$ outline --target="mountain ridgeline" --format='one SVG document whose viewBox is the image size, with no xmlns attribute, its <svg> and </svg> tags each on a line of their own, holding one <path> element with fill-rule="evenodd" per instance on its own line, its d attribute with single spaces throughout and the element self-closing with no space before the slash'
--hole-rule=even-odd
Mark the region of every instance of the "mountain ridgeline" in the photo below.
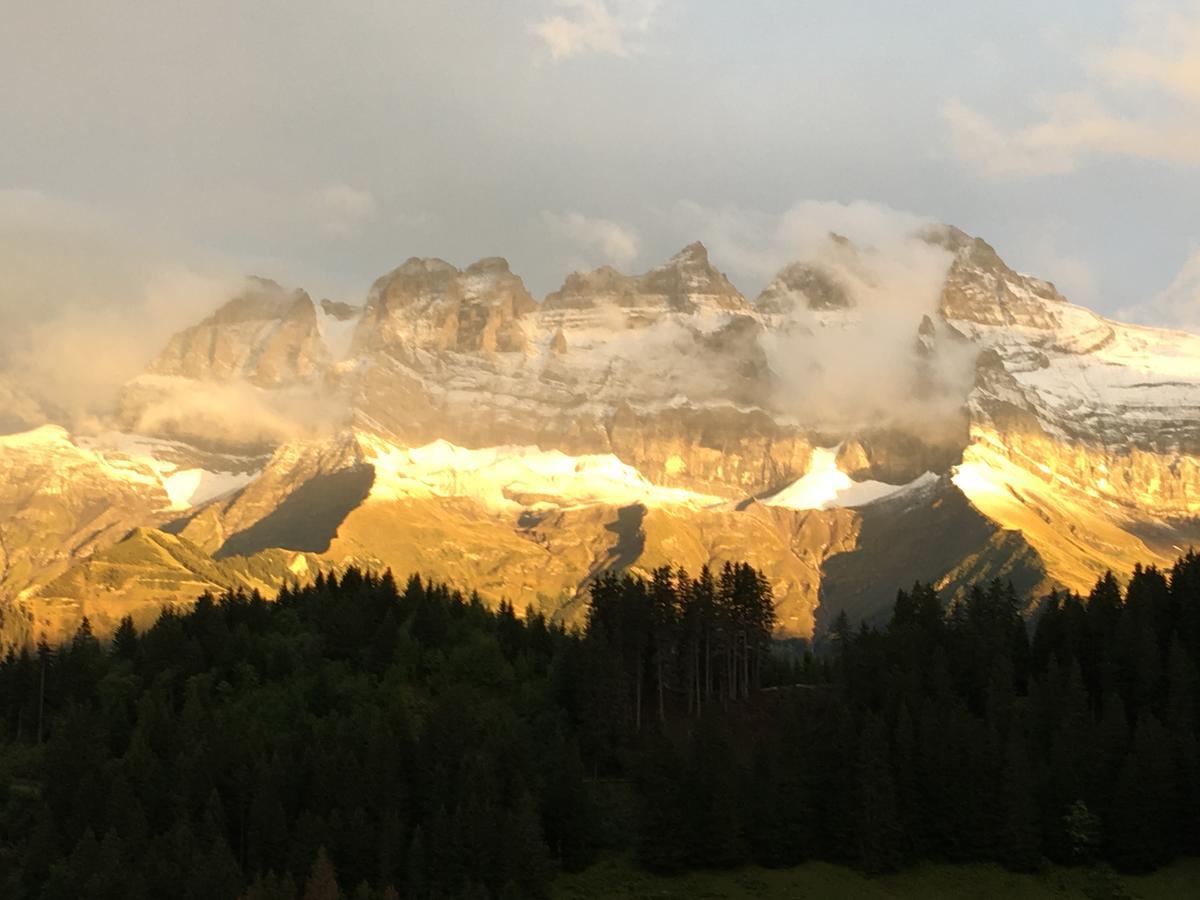
<svg viewBox="0 0 1200 900">
<path fill-rule="evenodd" d="M 1053 594 L 1031 633 L 1020 615 L 1025 602 L 1005 583 L 973 587 L 947 611 L 928 584 L 899 592 L 889 626 L 878 629 L 838 617 L 831 652 L 820 660 L 770 647 L 772 593 L 762 573 L 742 564 L 696 575 L 661 568 L 649 578 L 607 575 L 592 587 L 584 630 L 569 632 L 532 610 L 519 618 L 507 602 L 490 611 L 477 598 L 413 576 L 404 583 L 351 570 L 265 599 L 254 593 L 205 594 L 186 612 L 166 611 L 143 633 L 125 618 L 110 641 L 98 641 L 86 621 L 67 645 L 9 652 L 0 664 L 0 766 L 7 788 L 0 811 L 0 889 L 11 898 L 374 898 L 534 898 L 548 895 L 556 872 L 584 867 L 603 853 L 628 852 L 655 871 L 828 860 L 880 874 L 918 860 L 991 861 L 1019 871 L 1104 860 L 1124 870 L 1143 871 L 1199 849 L 1200 557 L 1189 554 L 1166 571 L 1139 567 L 1124 590 L 1107 575 L 1087 595 Z"/>
<path fill-rule="evenodd" d="M 1165 567 L 1200 536 L 1200 336 L 1116 323 L 1069 302 L 1048 282 L 1011 270 L 988 244 L 949 226 L 933 226 L 875 247 L 834 235 L 783 269 L 754 300 L 743 296 L 698 242 L 639 276 L 604 267 L 574 274 L 540 302 L 499 257 L 459 267 L 438 259 L 411 259 L 376 280 L 360 303 L 332 302 L 258 278 L 207 318 L 175 335 L 140 375 L 123 386 L 106 420 L 86 424 L 21 414 L 28 430 L 0 436 L 0 636 L 6 646 L 67 638 L 87 615 L 97 633 L 109 636 L 126 614 L 148 627 L 164 606 L 231 589 L 272 593 L 285 581 L 355 568 L 420 572 L 477 590 L 486 605 L 531 606 L 554 622 L 581 623 L 591 584 L 610 570 L 647 577 L 660 566 L 713 567 L 744 560 L 765 573 L 774 588 L 777 634 L 826 636 L 840 612 L 879 624 L 890 617 L 893 584 L 922 580 L 947 600 L 997 576 L 1032 598 L 1055 588 L 1084 592 L 1108 570 L 1127 580 L 1138 562 Z"/>
</svg>

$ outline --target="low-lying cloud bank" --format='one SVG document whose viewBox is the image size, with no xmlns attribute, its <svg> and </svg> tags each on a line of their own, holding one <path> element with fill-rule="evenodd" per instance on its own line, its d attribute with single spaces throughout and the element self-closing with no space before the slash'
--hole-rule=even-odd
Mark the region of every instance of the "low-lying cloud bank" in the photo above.
<svg viewBox="0 0 1200 900">
<path fill-rule="evenodd" d="M 672 227 L 704 240 L 716 265 L 729 268 L 735 282 L 755 289 L 768 284 L 786 267 L 800 264 L 820 273 L 852 305 L 834 317 L 798 296 L 779 324 L 758 339 L 777 388 L 768 401 L 803 425 L 837 431 L 896 425 L 932 429 L 960 427 L 962 404 L 973 380 L 973 350 L 949 340 L 936 312 L 951 255 L 917 236 L 926 219 L 875 204 L 805 201 L 777 214 L 686 203 L 671 212 Z M 210 313 L 240 289 L 243 280 L 220 261 L 199 264 L 90 208 L 63 203 L 36 191 L 0 191 L 0 267 L 8 274 L 0 286 L 0 312 L 6 324 L 0 344 L 0 430 L 14 430 L 52 420 L 81 431 L 100 426 L 115 413 L 122 386 L 143 372 L 171 335 Z M 165 383 L 146 391 L 129 426 L 163 433 L 189 422 L 188 430 L 240 436 L 245 444 L 268 444 L 319 433 L 345 421 L 336 399 L 217 383 L 180 390 Z M 607 261 L 630 263 L 640 254 L 637 234 L 616 222 L 569 213 L 547 214 L 546 220 Z M 676 371 L 699 399 L 716 390 L 712 372 L 696 370 L 693 378 Z M 937 345 L 929 354 L 918 341 L 926 317 L 924 343 Z M 663 354 L 674 353 L 678 341 L 664 341 Z M 663 365 L 685 366 L 675 355 Z"/>
<path fill-rule="evenodd" d="M 89 207 L 64 201 L 38 191 L 0 190 L 0 322 L 0 394 L 24 398 L 21 406 L 7 406 L 0 427 L 10 431 L 49 418 L 79 428 L 112 410 L 120 385 L 140 372 L 172 333 L 211 311 L 222 298 L 230 296 L 242 279 L 211 260 L 203 268 L 177 254 L 177 249 L 148 237 L 149 229 L 138 229 Z"/>
</svg>

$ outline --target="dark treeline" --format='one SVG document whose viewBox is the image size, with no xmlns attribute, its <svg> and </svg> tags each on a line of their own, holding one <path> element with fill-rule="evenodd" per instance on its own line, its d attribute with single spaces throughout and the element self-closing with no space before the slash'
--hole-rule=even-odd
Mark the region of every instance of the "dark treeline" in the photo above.
<svg viewBox="0 0 1200 900">
<path fill-rule="evenodd" d="M 1200 849 L 1200 768 L 1197 745 L 1200 648 L 1200 558 L 1189 554 L 1168 573 L 1139 568 L 1124 591 L 1108 576 L 1086 597 L 1053 595 L 1030 632 L 1012 589 L 999 583 L 976 589 L 946 611 L 927 585 L 899 593 L 891 626 L 877 631 L 838 620 L 827 659 L 781 663 L 768 638 L 774 625 L 770 586 L 748 565 L 690 575 L 663 569 L 646 579 L 605 575 L 594 585 L 585 629 L 575 634 L 504 604 L 496 611 L 443 586 L 350 572 L 282 592 L 276 603 L 240 593 L 202 599 L 188 612 L 168 612 L 141 635 L 128 620 L 103 644 L 84 626 L 69 645 L 10 654 L 0 666 L 0 893 L 16 898 L 384 898 L 543 897 L 555 869 L 585 866 L 600 852 L 628 851 L 658 870 L 831 860 L 878 873 L 918 860 L 992 860 L 1022 871 L 1045 863 L 1106 861 L 1141 870 Z"/>
<path fill-rule="evenodd" d="M 282 593 L 276 603 L 243 593 L 203 598 L 187 613 L 167 612 L 142 635 L 126 620 L 106 647 L 84 626 L 68 646 L 9 655 L 0 667 L 0 787 L 8 788 L 0 818 L 0 896 L 54 898 L 253 898 L 257 900 L 320 900 L 341 896 L 360 898 L 542 897 L 555 859 L 571 864 L 585 849 L 591 807 L 577 745 L 550 689 L 551 668 L 570 638 L 536 614 L 519 620 L 507 604 L 495 612 L 456 592 L 412 578 L 400 591 L 389 574 L 378 579 L 354 571 Z"/>
<path fill-rule="evenodd" d="M 607 704 L 632 702 L 629 714 L 635 732 L 642 730 L 647 697 L 653 697 L 654 714 L 660 722 L 666 722 L 669 696 L 673 707 L 678 696 L 685 696 L 688 715 L 699 716 L 707 703 L 744 700 L 760 687 L 775 624 L 774 602 L 770 585 L 762 574 L 747 564 L 725 564 L 717 578 L 705 567 L 694 580 L 684 571 L 672 572 L 668 567 L 655 570 L 649 580 L 608 573 L 592 585 L 586 631 L 592 653 L 620 665 L 611 670 L 620 682 L 616 697 L 605 698 Z"/>
<path fill-rule="evenodd" d="M 1109 574 L 1085 597 L 1055 593 L 1046 600 L 1031 637 L 1011 585 L 978 586 L 946 612 L 932 587 L 921 585 L 899 595 L 887 630 L 855 629 L 842 616 L 833 630 L 833 685 L 760 695 L 757 710 L 706 720 L 686 742 L 663 740 L 640 760 L 639 790 L 645 811 L 638 844 L 642 862 L 660 870 L 751 861 L 786 866 L 813 858 L 849 863 L 873 873 L 893 870 L 915 860 L 994 861 L 1016 870 L 1035 870 L 1047 860 L 1069 864 L 1105 860 L 1126 871 L 1148 870 L 1183 854 L 1200 853 L 1200 749 L 1197 742 L 1200 652 L 1200 558 L 1190 553 L 1168 572 L 1137 568 L 1125 592 Z"/>
</svg>

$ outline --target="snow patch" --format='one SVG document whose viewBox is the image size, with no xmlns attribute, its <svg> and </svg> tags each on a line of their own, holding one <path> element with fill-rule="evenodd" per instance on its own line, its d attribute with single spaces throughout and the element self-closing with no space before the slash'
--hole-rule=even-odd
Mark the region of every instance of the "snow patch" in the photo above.
<svg viewBox="0 0 1200 900">
<path fill-rule="evenodd" d="M 52 446 L 63 447 L 71 445 L 70 436 L 66 429 L 56 425 L 44 425 L 32 430 L 10 434 L 0 435 L 0 448 L 6 449 L 21 450 Z"/>
<path fill-rule="evenodd" d="M 162 484 L 170 500 L 170 510 L 185 510 L 241 489 L 248 484 L 256 477 L 257 473 L 240 473 L 214 472 L 202 469 L 194 468 L 177 471 L 161 476 Z"/>
<path fill-rule="evenodd" d="M 168 498 L 167 511 L 184 511 L 240 489 L 255 479 L 259 471 L 219 471 L 198 467 L 182 467 L 176 462 L 162 457 L 188 449 L 184 444 L 120 432 L 111 431 L 95 437 L 77 439 L 79 452 L 89 454 L 113 476 L 126 481 L 159 486 Z"/>
<path fill-rule="evenodd" d="M 357 313 L 342 320 L 333 315 L 318 309 L 317 314 L 317 324 L 319 333 L 332 359 L 337 363 L 348 358 L 352 346 L 353 340 L 361 315 Z"/>
<path fill-rule="evenodd" d="M 895 485 L 873 480 L 856 482 L 837 467 L 837 448 L 830 448 L 814 448 L 809 468 L 803 477 L 762 501 L 766 505 L 802 510 L 860 507 L 925 486 L 936 480 L 938 476 L 927 472 L 908 484 Z"/>
<path fill-rule="evenodd" d="M 396 447 L 373 436 L 361 435 L 365 460 L 375 468 L 375 478 L 369 499 L 387 501 L 413 497 L 469 497 L 493 512 L 507 513 L 532 508 L 571 507 L 599 503 L 622 506 L 639 503 L 649 506 L 681 505 L 699 508 L 723 503 L 721 498 L 685 490 L 654 485 L 638 471 L 610 454 L 571 456 L 555 450 L 543 450 L 535 446 L 504 446 L 470 450 L 442 440 L 414 448 Z"/>
</svg>

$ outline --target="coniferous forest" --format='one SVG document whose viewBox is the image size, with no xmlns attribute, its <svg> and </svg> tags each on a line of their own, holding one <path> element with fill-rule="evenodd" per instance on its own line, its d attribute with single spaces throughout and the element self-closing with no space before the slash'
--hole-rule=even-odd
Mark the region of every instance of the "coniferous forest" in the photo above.
<svg viewBox="0 0 1200 900">
<path fill-rule="evenodd" d="M 628 853 L 653 871 L 828 860 L 880 874 L 920 860 L 993 861 L 1015 870 L 1105 861 L 1122 870 L 1147 870 L 1200 850 L 1200 558 L 1189 553 L 1168 572 L 1138 568 L 1125 588 L 1108 575 L 1086 596 L 1051 594 L 1031 623 L 1020 617 L 1025 601 L 1000 582 L 976 588 L 947 609 L 929 585 L 899 592 L 891 623 L 881 630 L 839 619 L 818 655 L 774 643 L 771 586 L 749 565 L 690 575 L 663 568 L 647 579 L 607 574 L 594 583 L 585 628 L 572 632 L 505 604 L 495 611 L 447 586 L 351 571 L 282 590 L 276 601 L 241 593 L 202 597 L 187 611 L 169 611 L 142 633 L 126 619 L 111 640 L 99 641 L 85 622 L 71 643 L 8 653 L 0 669 L 0 895 L 15 898 L 534 898 L 544 896 L 556 871 L 582 868 L 602 854 Z"/>
</svg>

